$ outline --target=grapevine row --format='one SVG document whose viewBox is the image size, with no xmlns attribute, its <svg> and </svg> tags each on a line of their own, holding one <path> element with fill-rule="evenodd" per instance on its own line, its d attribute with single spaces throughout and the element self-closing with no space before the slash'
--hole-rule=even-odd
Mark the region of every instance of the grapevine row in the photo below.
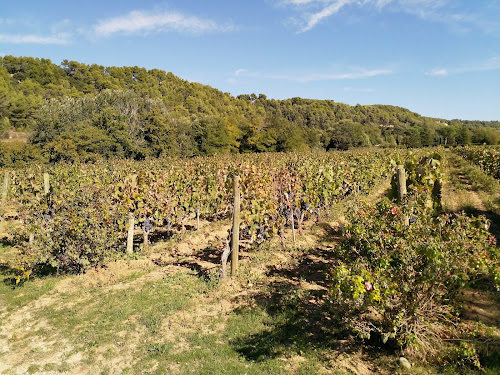
<svg viewBox="0 0 500 375">
<path fill-rule="evenodd" d="M 10 204 L 14 206 L 23 225 L 15 234 L 22 254 L 18 269 L 26 278 L 45 267 L 78 272 L 104 261 L 114 253 L 123 251 L 129 217 L 133 218 L 146 234 L 155 229 L 184 228 L 188 220 L 198 217 L 211 221 L 230 217 L 232 212 L 232 180 L 235 175 L 241 176 L 241 213 L 240 238 L 252 242 L 261 242 L 276 234 L 283 235 L 284 228 L 290 225 L 292 217 L 298 226 L 309 217 L 318 217 L 325 209 L 348 196 L 360 191 L 367 191 L 390 171 L 390 160 L 396 151 L 360 151 L 352 153 L 267 154 L 185 159 L 166 159 L 138 162 L 122 161 L 87 164 L 58 164 L 51 167 L 34 166 L 11 173 Z M 41 175 L 47 171 L 51 177 L 49 193 L 45 194 Z"/>
<path fill-rule="evenodd" d="M 496 147 L 478 146 L 466 146 L 462 147 L 455 148 L 455 152 L 462 157 L 470 162 L 477 165 L 486 173 L 492 176 L 497 179 L 500 179 L 500 148 Z"/>
</svg>

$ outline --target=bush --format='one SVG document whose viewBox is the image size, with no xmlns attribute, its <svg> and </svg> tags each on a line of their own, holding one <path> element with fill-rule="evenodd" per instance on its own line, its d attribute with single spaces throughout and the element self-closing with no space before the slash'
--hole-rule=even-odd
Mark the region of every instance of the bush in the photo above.
<svg viewBox="0 0 500 375">
<path fill-rule="evenodd" d="M 369 338 L 374 333 L 380 334 L 384 343 L 390 340 L 402 347 L 415 343 L 423 344 L 433 336 L 433 323 L 448 321 L 456 318 L 452 305 L 453 297 L 470 282 L 482 276 L 491 276 L 498 281 L 499 270 L 499 250 L 494 246 L 495 238 L 488 233 L 489 223 L 485 218 L 468 217 L 464 214 L 434 216 L 431 208 L 399 206 L 388 200 L 383 200 L 374 207 L 366 207 L 356 212 L 344 230 L 345 238 L 337 248 L 338 265 L 330 272 L 331 280 L 330 297 L 332 312 L 343 324 L 363 338 Z M 410 217 L 410 226 L 403 225 L 402 215 Z"/>
<path fill-rule="evenodd" d="M 0 144 L 0 167 L 7 168 L 12 168 L 25 167 L 27 164 L 39 162 L 44 162 L 45 160 L 41 153 L 40 149 L 33 145 L 22 142 L 15 142 L 5 143 L 5 142 Z"/>
<path fill-rule="evenodd" d="M 14 237 L 19 250 L 16 267 L 18 272 L 17 282 L 27 279 L 34 275 L 53 271 L 65 273 L 79 273 L 89 268 L 103 263 L 107 259 L 112 257 L 119 249 L 124 247 L 124 239 L 119 228 L 118 219 L 126 215 L 115 201 L 114 203 L 112 192 L 98 188 L 92 180 L 70 183 L 68 179 L 55 180 L 48 195 L 43 194 L 43 187 L 40 183 L 40 175 L 37 174 L 13 183 L 18 191 L 14 192 L 24 199 L 19 206 L 19 215 L 23 225 Z M 79 167 L 75 167 L 67 173 L 73 173 Z"/>
</svg>

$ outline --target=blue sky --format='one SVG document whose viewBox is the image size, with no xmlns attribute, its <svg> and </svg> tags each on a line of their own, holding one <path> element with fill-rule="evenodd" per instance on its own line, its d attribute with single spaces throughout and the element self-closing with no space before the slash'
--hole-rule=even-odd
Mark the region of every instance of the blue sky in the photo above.
<svg viewBox="0 0 500 375">
<path fill-rule="evenodd" d="M 387 104 L 405 107 L 422 115 L 450 119 L 500 120 L 500 0 L 228 0 L 138 1 L 116 0 L 82 1 L 0 0 L 0 54 L 49 58 L 58 65 L 64 59 L 107 66 L 137 66 L 170 71 L 181 78 L 206 84 L 234 95 L 246 93 L 264 93 L 268 98 L 283 99 L 299 96 L 304 98 L 327 99 L 350 104 Z"/>
</svg>

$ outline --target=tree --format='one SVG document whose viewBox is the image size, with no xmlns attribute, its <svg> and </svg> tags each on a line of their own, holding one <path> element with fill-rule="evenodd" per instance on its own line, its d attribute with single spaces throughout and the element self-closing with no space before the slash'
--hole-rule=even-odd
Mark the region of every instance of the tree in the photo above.
<svg viewBox="0 0 500 375">
<path fill-rule="evenodd" d="M 456 140 L 457 143 L 463 145 L 468 145 L 471 143 L 472 137 L 472 133 L 464 124 L 457 129 Z"/>
<path fill-rule="evenodd" d="M 214 117 L 205 117 L 199 121 L 199 123 L 194 126 L 194 137 L 199 153 L 209 155 L 223 154 L 237 151 L 238 143 L 235 137 L 226 124 L 223 119 Z"/>
<path fill-rule="evenodd" d="M 340 150 L 346 150 L 352 147 L 362 147 L 370 145 L 370 141 L 364 130 L 362 125 L 349 120 L 344 120 L 332 126 L 334 127 L 328 132 L 329 136 L 329 141 L 327 149 L 331 149 L 332 148 Z"/>
</svg>

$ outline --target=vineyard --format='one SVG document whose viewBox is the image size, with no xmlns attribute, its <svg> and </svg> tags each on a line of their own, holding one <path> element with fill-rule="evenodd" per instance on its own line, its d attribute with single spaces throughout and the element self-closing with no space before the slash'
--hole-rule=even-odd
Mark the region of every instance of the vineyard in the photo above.
<svg viewBox="0 0 500 375">
<path fill-rule="evenodd" d="M 49 169 L 38 166 L 6 174 L 10 187 L 7 195 L 9 203 L 19 214 L 23 229 L 14 235 L 22 250 L 19 266 L 20 278 L 28 278 L 33 274 L 48 267 L 66 272 L 79 272 L 103 262 L 116 252 L 124 252 L 128 231 L 138 227 L 144 233 L 144 246 L 148 246 L 148 235 L 154 230 L 184 230 L 188 221 L 201 219 L 212 221 L 229 218 L 232 212 L 233 176 L 240 176 L 241 192 L 241 239 L 251 243 L 260 243 L 275 235 L 283 236 L 284 228 L 293 225 L 300 230 L 303 220 L 311 218 L 317 219 L 328 207 L 353 194 L 368 191 L 390 173 L 391 152 L 367 152 L 361 153 L 299 155 L 291 154 L 242 156 L 230 160 L 226 158 L 170 159 L 148 162 L 125 162 L 72 165 L 59 164 Z"/>
<path fill-rule="evenodd" d="M 7 319 L 0 336 L 10 367 L 0 365 L 0 373 L 96 373 L 95 359 L 104 366 L 101 373 L 271 373 L 311 373 L 360 374 L 406 372 L 405 358 L 394 365 L 394 352 L 410 358 L 422 373 L 441 373 L 439 368 L 456 373 L 497 372 L 500 365 L 495 359 L 500 352 L 499 316 L 495 311 L 485 323 L 467 320 L 468 292 L 485 299 L 497 310 L 500 281 L 500 253 L 495 239 L 498 222 L 493 211 L 472 215 L 447 207 L 451 185 L 467 184 L 466 178 L 452 180 L 459 172 L 451 161 L 459 155 L 498 179 L 499 148 L 465 147 L 450 151 L 443 149 L 390 149 L 321 153 L 272 153 L 180 159 L 170 158 L 141 161 L 115 160 L 81 164 L 32 165 L 22 169 L 3 171 L 2 228 L 7 257 L 0 253 L 4 278 L 3 296 L 8 301 L 0 316 Z M 224 262 L 233 248 L 231 220 L 238 216 L 236 233 L 242 249 L 241 271 L 222 281 Z M 28 339 L 63 340 L 70 349 L 61 358 L 59 349 L 22 349 Z M 118 279 L 81 289 L 81 281 L 116 272 L 118 263 L 135 270 Z M 9 315 L 26 314 L 41 326 L 17 337 L 5 331 L 18 332 L 21 320 L 11 320 Z M 346 364 L 342 345 L 374 355 L 369 361 L 346 357 L 359 365 Z M 36 365 L 37 350 L 54 354 L 53 364 Z M 179 254 L 176 249 L 187 240 L 194 254 Z M 495 180 L 490 194 L 494 203 L 500 190 Z M 200 260 L 194 267 L 182 259 L 194 255 Z M 128 357 L 120 362 L 110 361 L 115 352 Z M 211 241 L 195 249 L 194 240 Z M 17 363 L 13 358 L 15 347 L 21 353 Z M 240 204 L 236 209 L 235 185 Z M 77 287 L 61 290 L 66 283 Z M 57 333 L 47 334 L 47 325 Z"/>
<path fill-rule="evenodd" d="M 454 151 L 465 159 L 479 166 L 486 173 L 492 176 L 497 179 L 500 179 L 500 148 L 496 147 L 476 147 L 466 146 L 455 149 L 457 150 Z"/>
</svg>

